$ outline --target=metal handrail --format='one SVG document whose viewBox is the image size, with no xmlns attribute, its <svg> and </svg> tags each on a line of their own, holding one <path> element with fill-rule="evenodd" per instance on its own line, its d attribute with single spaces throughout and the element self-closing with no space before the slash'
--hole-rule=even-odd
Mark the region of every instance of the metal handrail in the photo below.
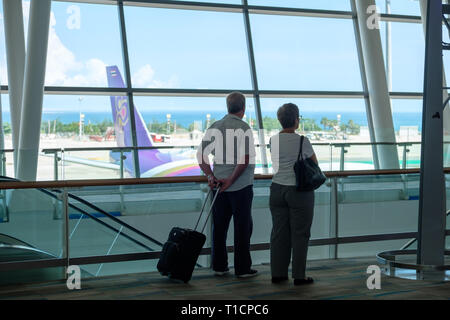
<svg viewBox="0 0 450 320">
<path fill-rule="evenodd" d="M 105 211 L 86 201 L 78 197 L 68 193 L 68 196 L 88 206 L 111 219 L 116 222 L 122 226 L 135 232 L 150 241 L 162 247 L 163 244 L 155 239 L 146 235 L 140 231 L 113 216 Z M 95 221 L 100 224 L 117 233 L 120 231 L 112 226 L 106 223 L 93 215 L 82 209 L 72 204 L 68 204 L 70 208 L 74 209 L 82 214 L 87 216 Z M 124 233 L 121 233 L 124 237 L 138 245 L 150 251 L 154 251 L 155 250 L 149 247 L 137 240 Z M 35 188 L 39 191 L 44 193 L 53 198 L 58 199 L 56 195 L 50 191 L 43 188 Z M 0 176 L 0 179 L 19 181 L 16 179 L 8 177 Z M 54 190 L 52 191 L 60 193 L 60 190 Z"/>
<path fill-rule="evenodd" d="M 409 241 L 403 246 L 402 246 L 400 250 L 405 250 L 407 249 L 413 244 L 417 241 L 417 238 L 414 238 Z M 447 218 L 449 215 L 450 217 L 450 211 L 449 209 L 446 213 Z"/>
<path fill-rule="evenodd" d="M 128 224 L 122 221 L 109 213 L 89 202 L 81 198 L 70 193 L 68 193 L 68 197 L 74 199 L 106 216 L 115 222 L 128 229 L 136 233 L 146 239 L 162 247 L 163 243 L 160 242 Z M 53 190 L 59 193 L 60 192 L 62 191 L 59 190 Z"/>
<path fill-rule="evenodd" d="M 0 183 L 0 190 L 5 189 L 21 189 L 44 188 L 50 189 L 59 188 L 76 188 L 100 186 L 142 185 L 146 185 L 180 183 L 203 183 L 207 182 L 207 176 L 186 176 L 184 177 L 165 177 L 143 178 L 108 179 L 73 180 L 57 181 L 16 181 Z M 420 174 L 420 168 L 414 168 L 412 169 L 400 169 L 378 170 L 365 170 L 343 171 L 325 171 L 324 173 L 328 178 L 339 177 L 362 176 L 394 175 L 409 174 Z M 254 177 L 255 180 L 268 180 L 272 179 L 273 175 L 264 175 L 256 174 Z M 450 174 L 450 167 L 448 167 L 443 170 L 445 174 Z"/>
<path fill-rule="evenodd" d="M 162 146 L 155 146 L 125 147 L 106 147 L 84 148 L 50 148 L 42 149 L 41 152 L 46 153 L 64 152 L 83 151 L 111 151 L 115 152 L 126 151 L 143 150 L 166 149 L 193 149 L 198 147 L 198 145 L 164 145 Z M 393 145 L 404 146 L 419 145 L 422 143 L 419 141 L 414 141 L 410 142 L 342 142 L 338 143 L 328 142 L 316 142 L 310 143 L 314 146 L 333 146 L 340 147 L 344 146 L 348 147 L 355 146 L 362 146 Z M 260 147 L 260 144 L 255 144 L 255 147 Z M 450 144 L 450 142 L 444 142 L 444 144 Z M 267 144 L 264 146 L 268 147 L 271 145 Z"/>
</svg>

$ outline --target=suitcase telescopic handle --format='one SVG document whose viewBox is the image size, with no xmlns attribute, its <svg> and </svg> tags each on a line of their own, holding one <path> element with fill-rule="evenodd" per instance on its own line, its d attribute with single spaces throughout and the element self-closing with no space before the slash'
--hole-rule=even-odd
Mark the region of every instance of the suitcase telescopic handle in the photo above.
<svg viewBox="0 0 450 320">
<path fill-rule="evenodd" d="M 204 230 L 211 214 L 214 204 L 220 191 L 220 185 L 219 185 L 216 191 L 211 204 L 209 208 L 208 214 L 205 222 L 201 231 L 202 234 Z M 213 191 L 214 190 L 210 189 L 205 199 L 201 210 L 200 215 L 195 226 L 194 230 L 196 231 L 199 223 L 203 214 L 204 210 L 205 207 L 211 193 L 212 195 Z"/>
</svg>

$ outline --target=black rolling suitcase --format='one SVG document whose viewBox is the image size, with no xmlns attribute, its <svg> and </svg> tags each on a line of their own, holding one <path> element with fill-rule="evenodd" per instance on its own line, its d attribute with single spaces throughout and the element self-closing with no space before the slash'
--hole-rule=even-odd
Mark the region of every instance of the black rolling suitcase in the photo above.
<svg viewBox="0 0 450 320">
<path fill-rule="evenodd" d="M 209 210 L 207 218 L 201 232 L 196 231 L 198 225 L 209 197 L 213 190 L 210 190 L 203 204 L 200 215 L 195 226 L 194 230 L 176 227 L 173 228 L 170 232 L 168 240 L 163 246 L 159 261 L 157 265 L 157 269 L 163 276 L 167 276 L 171 279 L 180 280 L 186 283 L 190 280 L 197 261 L 206 239 L 206 237 L 203 232 L 212 210 L 212 208 L 219 192 L 219 190 L 216 192 Z"/>
</svg>

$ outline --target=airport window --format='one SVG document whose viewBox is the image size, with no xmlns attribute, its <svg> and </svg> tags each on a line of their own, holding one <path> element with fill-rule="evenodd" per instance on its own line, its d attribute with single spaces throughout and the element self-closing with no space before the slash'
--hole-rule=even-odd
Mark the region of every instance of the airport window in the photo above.
<svg viewBox="0 0 450 320">
<path fill-rule="evenodd" d="M 104 150 L 99 150 L 99 148 L 109 147 L 113 148 L 118 146 L 116 140 L 115 125 L 111 105 L 111 100 L 110 96 L 78 95 L 44 95 L 40 142 L 39 149 L 82 148 L 88 147 L 93 149 L 84 151 L 69 151 L 64 153 L 64 164 L 60 161 L 58 165 L 59 178 L 72 179 L 79 179 L 87 176 L 100 179 L 115 178 L 119 177 L 118 167 L 110 166 L 110 164 L 119 164 L 119 154 Z M 39 157 L 38 176 L 41 180 L 53 180 L 55 172 L 54 152 L 49 152 Z M 97 165 L 104 164 L 103 168 Z"/>
<path fill-rule="evenodd" d="M 316 0 L 312 1 L 306 0 L 289 0 L 285 1 L 269 0 L 248 0 L 248 4 L 251 5 L 281 7 L 301 8 L 308 9 L 334 10 L 346 11 L 350 11 L 350 1 L 346 0 Z"/>
<path fill-rule="evenodd" d="M 357 91 L 361 90 L 361 79 L 352 21 L 348 19 L 339 19 L 300 17 L 272 16 L 267 15 L 251 15 L 251 23 L 257 72 L 260 90 L 305 90 L 336 91 L 340 90 Z"/>
<path fill-rule="evenodd" d="M 132 7 L 126 7 L 125 12 L 132 81 L 133 87 L 140 88 L 179 88 L 202 89 L 251 89 L 250 72 L 242 13 L 231 13 Z"/>
<path fill-rule="evenodd" d="M 190 0 L 191 2 L 195 2 L 212 3 L 229 4 L 235 4 L 239 5 L 243 2 L 240 0 Z M 174 0 L 177 1 L 185 1 L 183 0 Z"/>
<path fill-rule="evenodd" d="M 211 97 L 194 98 L 192 97 L 156 97 L 134 96 L 134 104 L 136 109 L 142 117 L 142 119 L 145 124 L 155 143 L 161 142 L 165 142 L 171 145 L 188 146 L 196 146 L 201 140 L 205 131 L 212 123 L 223 118 L 227 112 L 225 97 L 221 98 Z M 140 135 L 141 131 L 136 133 Z"/>
<path fill-rule="evenodd" d="M 125 26 L 132 86 L 128 94 L 132 95 L 136 111 L 142 118 L 136 117 L 136 142 L 139 147 L 149 147 L 148 141 L 156 146 L 196 145 L 210 123 L 226 114 L 225 95 L 229 92 L 242 89 L 247 95 L 247 112 L 245 120 L 252 126 L 256 144 L 260 139 L 256 114 L 257 101 L 251 96 L 257 93 L 252 82 L 244 13 L 226 11 L 226 4 L 243 6 L 242 0 L 193 0 L 198 4 L 188 9 L 174 1 L 165 8 L 150 6 L 137 6 L 134 2 L 124 1 Z M 290 100 L 299 105 L 308 132 L 315 128 L 320 135 L 309 135 L 317 143 L 340 141 L 330 126 L 340 119 L 340 124 L 345 130 L 347 141 L 370 141 L 359 61 L 354 30 L 354 21 L 350 19 L 351 2 L 346 0 L 285 1 L 263 0 L 248 0 L 248 5 L 298 9 L 347 12 L 340 18 L 296 16 L 250 12 L 250 26 L 258 88 L 261 98 L 262 120 L 266 135 L 264 139 L 267 144 L 271 134 L 277 130 L 276 109 Z M 90 148 L 98 146 L 116 147 L 133 145 L 126 81 L 119 10 L 114 0 L 110 4 L 58 1 L 52 1 L 46 79 L 45 84 L 58 94 L 45 94 L 40 148 L 66 148 L 80 145 Z M 391 0 L 391 14 L 414 15 L 410 22 L 391 22 L 392 83 L 391 92 L 407 93 L 423 91 L 424 47 L 423 25 L 417 22 L 420 10 L 418 1 Z M 399 137 L 417 127 L 420 134 L 422 99 L 391 99 L 395 133 Z M 6 148 L 12 147 L 9 105 L 9 97 L 4 94 L 2 112 Z M 0 28 L 0 80 L 2 85 L 8 84 L 3 22 Z M 271 91 L 279 91 L 276 96 L 280 97 L 287 91 L 315 91 L 309 99 L 271 98 Z M 117 164 L 117 160 L 107 152 L 101 155 L 71 155 L 90 160 L 108 161 Z M 22 2 L 26 40 L 30 4 L 28 0 Z M 49 167 L 41 172 L 46 179 L 52 177 L 51 158 L 47 157 L 39 163 Z M 118 141 L 115 133 L 117 120 L 129 127 Z M 386 21 L 382 21 L 380 33 L 386 62 Z M 326 98 L 334 93 L 351 92 L 356 98 Z M 89 89 L 89 93 L 72 94 L 77 86 Z M 385 1 L 376 1 L 382 13 L 386 12 Z M 445 71 L 449 71 L 448 54 L 444 52 Z M 113 170 L 103 177 L 119 177 L 119 172 Z M 125 88 L 118 93 L 108 93 L 109 88 Z M 131 154 L 127 159 L 129 167 L 135 165 Z M 161 153 L 179 152 L 175 149 L 161 149 Z M 215 3 L 218 7 L 211 11 L 206 3 Z M 135 175 L 131 169 L 125 172 L 126 178 Z M 77 178 L 65 169 L 65 177 Z M 257 152 L 257 161 L 261 162 L 262 152 Z M 449 41 L 447 32 L 444 28 L 444 41 Z M 192 148 L 181 152 L 192 153 Z M 4 11 L 0 2 L 0 15 Z M 332 150 L 332 157 L 339 155 Z"/>
<path fill-rule="evenodd" d="M 447 80 L 450 76 L 450 54 L 447 52 L 443 52 L 444 70 L 445 74 L 447 78 Z M 448 81 L 447 84 L 448 86 Z"/>
<path fill-rule="evenodd" d="M 447 77 L 448 79 L 450 76 L 450 54 L 448 50 L 444 50 L 443 52 L 443 56 L 444 70 Z M 443 41 L 447 43 L 450 43 L 450 30 L 448 30 L 444 25 L 443 28 Z"/>
<path fill-rule="evenodd" d="M 388 13 L 386 4 L 389 3 L 390 5 L 390 13 L 398 15 L 406 15 L 419 16 L 421 15 L 420 8 L 420 2 L 413 0 L 376 0 L 376 4 L 378 7 L 380 13 Z"/>
<path fill-rule="evenodd" d="M 136 125 L 138 146 L 173 146 L 173 149 L 160 149 L 156 151 L 140 150 L 141 176 L 148 176 L 148 171 L 144 168 L 151 164 L 145 160 L 146 154 L 159 153 L 158 159 L 165 158 L 169 161 L 180 163 L 180 170 L 187 170 L 186 166 L 190 164 L 196 167 L 196 151 L 207 128 L 211 126 L 214 122 L 222 119 L 227 114 L 226 97 L 203 97 L 199 98 L 187 97 L 156 97 L 134 96 L 134 103 L 136 110 Z M 259 142 L 257 132 L 258 126 L 256 118 L 253 98 L 247 97 L 246 113 L 243 120 L 252 126 L 255 143 Z M 171 175 L 179 169 L 175 168 L 168 169 L 164 166 L 167 170 L 165 174 Z M 257 154 L 257 162 L 260 163 L 260 158 Z M 156 175 L 160 175 L 159 171 Z"/>
<path fill-rule="evenodd" d="M 50 23 L 46 76 L 45 85 L 50 86 L 101 87 L 108 87 L 105 67 L 109 65 L 118 65 L 122 71 L 122 50 L 117 6 L 109 5 L 85 4 L 74 2 L 61 2 L 53 1 L 52 6 L 52 11 Z M 24 9 L 26 4 L 30 2 L 24 2 Z"/>
<path fill-rule="evenodd" d="M 299 126 L 299 131 L 307 137 L 312 144 L 319 161 L 320 166 L 324 170 L 339 170 L 339 166 L 341 148 L 330 146 L 327 142 L 332 143 L 339 143 L 370 142 L 370 137 L 367 124 L 365 104 L 364 100 L 359 98 L 352 99 L 318 98 L 288 98 L 284 99 L 274 98 L 263 98 L 261 102 L 264 127 L 268 138 L 278 133 L 281 127 L 277 119 L 277 111 L 279 107 L 286 103 L 290 102 L 296 104 L 299 108 L 301 120 Z M 346 162 L 353 161 L 361 168 L 363 163 L 372 162 L 372 154 L 370 146 L 365 146 L 365 150 L 361 151 L 354 146 L 348 148 L 348 156 Z M 362 159 L 360 154 L 365 154 L 367 158 Z M 360 158 L 351 160 L 359 155 Z"/>
<path fill-rule="evenodd" d="M 423 99 L 391 99 L 392 114 L 394 123 L 394 128 L 397 134 L 397 140 L 400 142 L 410 141 L 419 142 L 422 140 L 420 134 L 422 127 L 422 119 Z"/>
<path fill-rule="evenodd" d="M 424 32 L 422 24 L 405 23 L 397 22 L 390 22 L 391 26 L 391 48 L 392 60 L 391 64 L 392 68 L 392 91 L 397 92 L 423 92 L 423 87 L 424 63 L 425 59 L 425 47 Z M 385 61 L 386 64 L 386 22 L 382 22 L 380 26 L 380 33 L 383 45 Z"/>
</svg>

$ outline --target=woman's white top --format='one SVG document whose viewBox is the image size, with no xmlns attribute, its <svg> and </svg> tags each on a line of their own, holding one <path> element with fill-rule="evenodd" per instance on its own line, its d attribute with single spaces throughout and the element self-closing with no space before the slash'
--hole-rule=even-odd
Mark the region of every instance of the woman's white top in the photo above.
<svg viewBox="0 0 450 320">
<path fill-rule="evenodd" d="M 270 146 L 272 163 L 273 173 L 273 178 L 272 182 L 282 185 L 291 186 L 296 186 L 296 181 L 294 169 L 294 165 L 297 160 L 300 150 L 300 142 L 301 136 L 295 133 L 280 133 L 270 138 Z M 304 159 L 309 158 L 314 155 L 314 151 L 308 138 L 304 137 L 302 153 Z"/>
</svg>

